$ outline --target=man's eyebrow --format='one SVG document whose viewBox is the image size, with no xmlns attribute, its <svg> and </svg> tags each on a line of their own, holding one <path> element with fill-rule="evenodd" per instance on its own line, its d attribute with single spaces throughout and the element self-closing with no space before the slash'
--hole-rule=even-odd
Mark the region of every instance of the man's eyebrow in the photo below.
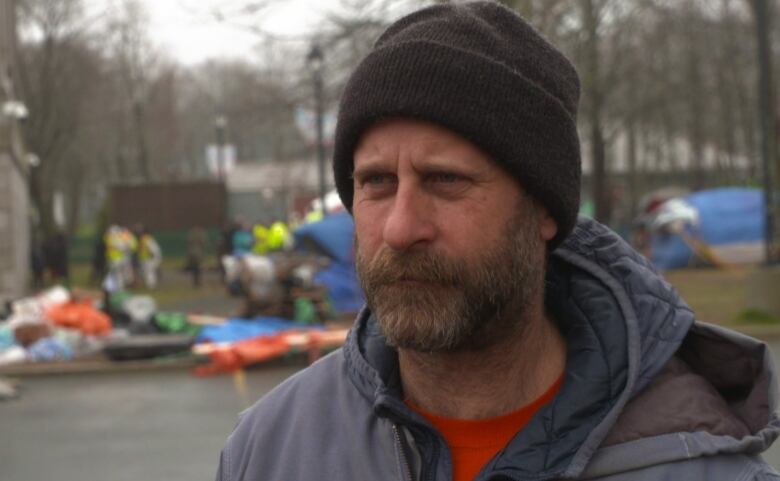
<svg viewBox="0 0 780 481">
<path fill-rule="evenodd" d="M 387 170 L 387 168 L 382 165 L 381 161 L 376 161 L 367 160 L 369 161 L 364 161 L 360 167 L 354 167 L 350 176 L 354 179 L 356 175 L 357 176 L 364 175 L 368 173 L 375 173 L 379 171 Z"/>
</svg>

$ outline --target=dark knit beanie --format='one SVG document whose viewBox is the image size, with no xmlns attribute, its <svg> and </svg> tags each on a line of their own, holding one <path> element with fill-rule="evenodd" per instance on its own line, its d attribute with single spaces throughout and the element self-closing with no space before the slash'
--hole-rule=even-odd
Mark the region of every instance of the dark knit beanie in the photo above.
<svg viewBox="0 0 780 481">
<path fill-rule="evenodd" d="M 482 1 L 462 4 L 441 4 L 417 11 L 393 23 L 377 41 L 372 51 L 359 65 L 348 81 L 341 100 L 335 139 L 333 166 L 336 186 L 343 203 L 351 211 L 353 199 L 353 154 L 363 132 L 378 120 L 397 117 L 408 117 L 432 122 L 455 132 L 476 145 L 519 180 L 521 186 L 547 208 L 558 224 L 558 233 L 549 245 L 551 251 L 572 231 L 579 208 L 581 166 L 576 117 L 579 94 L 579 79 L 571 63 L 518 15 L 497 3 Z"/>
</svg>

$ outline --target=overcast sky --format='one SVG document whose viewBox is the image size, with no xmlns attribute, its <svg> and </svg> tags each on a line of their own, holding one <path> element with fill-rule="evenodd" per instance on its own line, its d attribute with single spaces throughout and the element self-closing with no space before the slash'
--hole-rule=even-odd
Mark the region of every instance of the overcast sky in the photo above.
<svg viewBox="0 0 780 481">
<path fill-rule="evenodd" d="M 239 19 L 219 22 L 212 13 L 217 6 L 224 11 L 235 11 L 236 7 L 253 3 L 249 0 L 142 0 L 150 16 L 150 34 L 157 44 L 167 50 L 169 55 L 182 63 L 191 64 L 215 57 L 237 57 L 247 59 L 255 57 L 252 48 L 258 41 L 258 35 L 241 26 Z M 262 11 L 262 16 L 254 16 L 255 20 L 263 30 L 279 37 L 305 39 L 316 30 L 327 14 L 338 11 L 341 6 L 340 0 L 278 0 L 269 2 L 272 6 Z M 391 4 L 389 16 L 398 17 L 420 4 L 419 0 L 396 0 Z M 113 1 L 109 0 L 92 0 L 97 1 Z"/>
<path fill-rule="evenodd" d="M 165 51 L 168 57 L 185 64 L 191 64 L 215 57 L 230 57 L 251 60 L 255 55 L 252 48 L 258 41 L 258 35 L 241 26 L 238 20 L 218 21 L 211 12 L 217 7 L 229 10 L 232 5 L 251 2 L 239 0 L 141 0 L 150 16 L 149 33 L 154 43 Z M 312 31 L 328 10 L 337 6 L 339 0 L 280 0 L 271 8 L 264 10 L 260 26 L 266 31 L 282 36 L 301 37 Z M 108 5 L 120 3 L 116 0 L 87 0 L 88 7 L 99 11 Z"/>
<path fill-rule="evenodd" d="M 319 30 L 327 15 L 343 8 L 341 0 L 139 0 L 146 10 L 149 20 L 148 32 L 153 42 L 171 59 L 187 65 L 198 63 L 211 58 L 238 58 L 246 60 L 257 60 L 257 55 L 253 48 L 260 42 L 261 36 L 247 28 L 247 23 L 277 37 L 292 38 L 291 42 L 308 45 L 311 33 Z M 113 8 L 118 8 L 125 0 L 83 0 L 89 13 L 97 18 Z M 396 18 L 421 4 L 420 0 L 395 0 L 390 6 L 388 16 Z M 263 9 L 261 15 L 234 15 L 245 5 L 268 3 L 269 7 Z M 234 13 L 221 21 L 213 14 L 217 10 Z"/>
<path fill-rule="evenodd" d="M 236 57 L 249 59 L 253 57 L 252 47 L 258 42 L 258 36 L 239 25 L 237 21 L 218 22 L 209 12 L 216 6 L 224 6 L 230 3 L 223 0 L 143 0 L 150 15 L 150 33 L 153 39 L 175 59 L 188 65 L 213 57 Z M 286 0 L 264 12 L 263 17 L 262 28 L 275 34 L 297 36 L 309 32 L 324 13 L 324 9 L 335 2 L 329 0 Z"/>
</svg>

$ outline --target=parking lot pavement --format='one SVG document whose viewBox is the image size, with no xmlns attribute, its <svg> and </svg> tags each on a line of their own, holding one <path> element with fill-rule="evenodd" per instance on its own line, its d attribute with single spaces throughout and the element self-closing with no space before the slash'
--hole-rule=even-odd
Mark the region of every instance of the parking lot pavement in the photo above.
<svg viewBox="0 0 780 481">
<path fill-rule="evenodd" d="M 237 415 L 245 406 L 231 376 L 197 378 L 184 369 L 114 374 L 70 375 L 23 378 L 20 387 L 20 398 L 0 403 L 0 467 L 3 481 L 25 481 L 43 479 L 57 479 L 61 481 L 82 481 L 90 479 L 109 479 L 119 481 L 136 481 L 140 479 L 191 480 L 213 480 L 220 450 L 235 423 Z M 247 371 L 248 397 L 254 401 L 304 365 L 280 362 Z M 763 455 L 772 466 L 780 468 L 780 442 Z M 776 365 L 780 359 L 780 339 L 770 341 Z"/>
<path fill-rule="evenodd" d="M 19 399 L 0 403 L 0 477 L 5 481 L 23 481 L 53 479 L 64 481 L 100 480 L 135 481 L 143 479 L 186 480 L 214 480 L 220 451 L 239 414 L 245 407 L 230 375 L 198 379 L 185 369 L 113 374 L 65 375 L 54 377 L 33 377 L 21 379 Z M 255 400 L 301 368 L 303 364 L 278 363 L 246 372 L 249 399 Z"/>
</svg>

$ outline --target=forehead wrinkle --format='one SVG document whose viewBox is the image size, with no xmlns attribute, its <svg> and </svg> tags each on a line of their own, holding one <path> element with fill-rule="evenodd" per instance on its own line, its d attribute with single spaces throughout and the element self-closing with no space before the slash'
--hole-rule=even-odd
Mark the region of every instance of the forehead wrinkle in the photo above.
<svg viewBox="0 0 780 481">
<path fill-rule="evenodd" d="M 365 173 L 372 172 L 379 170 L 386 170 L 390 163 L 379 156 L 373 156 L 365 159 L 360 162 L 360 165 L 355 164 L 353 168 L 352 177 Z"/>
<path fill-rule="evenodd" d="M 365 141 L 361 141 L 353 156 L 353 164 L 352 175 L 354 176 L 356 172 L 358 173 L 365 170 L 370 170 L 382 167 L 386 167 L 389 161 L 388 156 L 380 144 L 373 142 L 367 145 Z M 360 159 L 360 165 L 358 165 L 358 159 Z"/>
<path fill-rule="evenodd" d="M 479 176 L 493 174 L 500 169 L 495 160 L 473 143 L 453 132 L 435 125 L 416 121 L 388 120 L 376 124 L 364 133 L 355 150 L 355 154 L 360 154 L 361 164 L 359 169 L 354 161 L 358 155 L 353 156 L 353 173 L 374 168 L 390 168 L 405 160 L 409 161 L 411 169 L 416 172 L 424 172 L 456 170 Z M 451 144 L 457 141 L 463 145 L 456 150 Z"/>
</svg>

